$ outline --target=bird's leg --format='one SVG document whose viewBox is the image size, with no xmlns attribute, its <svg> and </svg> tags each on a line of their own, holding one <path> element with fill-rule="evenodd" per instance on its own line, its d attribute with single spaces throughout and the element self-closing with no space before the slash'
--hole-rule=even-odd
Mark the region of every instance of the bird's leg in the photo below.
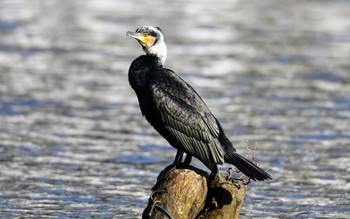
<svg viewBox="0 0 350 219">
<path fill-rule="evenodd" d="M 188 154 L 187 153 L 184 161 L 183 164 L 188 165 L 191 163 L 192 157 L 192 156 Z"/>
<path fill-rule="evenodd" d="M 192 156 L 187 154 L 186 155 L 185 160 L 177 165 L 176 167 L 179 168 L 184 168 L 188 167 L 191 162 L 192 158 Z"/>
<path fill-rule="evenodd" d="M 180 165 L 183 157 L 183 153 L 185 152 L 178 150 L 173 164 L 176 166 Z"/>
<path fill-rule="evenodd" d="M 183 155 L 184 152 L 179 150 L 178 149 L 174 162 L 168 166 L 163 169 L 165 170 L 162 170 L 157 178 L 158 181 L 162 180 L 165 176 L 166 175 L 175 167 L 176 167 L 181 164 L 181 162 Z"/>
<path fill-rule="evenodd" d="M 211 165 L 213 166 L 209 168 L 211 171 L 210 176 L 209 174 L 209 178 L 208 180 L 211 186 L 211 182 L 213 182 L 217 173 L 218 173 L 218 169 L 216 164 L 213 164 L 215 165 Z"/>
</svg>

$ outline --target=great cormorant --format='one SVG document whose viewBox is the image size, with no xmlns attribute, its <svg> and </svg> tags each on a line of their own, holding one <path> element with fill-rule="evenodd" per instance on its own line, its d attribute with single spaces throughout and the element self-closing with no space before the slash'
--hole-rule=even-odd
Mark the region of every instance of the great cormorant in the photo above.
<svg viewBox="0 0 350 219">
<path fill-rule="evenodd" d="M 165 61 L 167 56 L 167 50 L 161 30 L 157 27 L 148 26 L 144 26 L 136 29 L 136 32 L 127 31 L 126 35 L 135 39 L 139 42 L 146 54 L 139 57 L 133 61 L 130 67 L 128 75 L 130 85 L 135 91 L 139 101 L 139 105 L 143 115 L 159 134 L 163 136 L 173 147 L 177 149 L 177 153 L 173 165 L 177 167 L 181 164 L 190 164 L 192 156 L 197 158 L 211 170 L 211 176 L 215 176 L 218 170 L 217 165 L 221 165 L 225 162 L 235 165 L 240 171 L 253 180 L 260 180 L 271 179 L 270 175 L 262 169 L 247 159 L 237 153 L 232 144 L 226 136 L 219 122 L 210 111 L 202 99 L 192 87 L 173 71 L 163 67 Z M 186 154 L 185 162 L 182 162 L 182 157 L 185 152 Z"/>
</svg>

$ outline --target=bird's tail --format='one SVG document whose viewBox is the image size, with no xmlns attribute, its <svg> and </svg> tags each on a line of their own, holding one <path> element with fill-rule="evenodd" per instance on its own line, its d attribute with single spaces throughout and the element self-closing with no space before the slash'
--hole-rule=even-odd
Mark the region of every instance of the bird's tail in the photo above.
<svg viewBox="0 0 350 219">
<path fill-rule="evenodd" d="M 255 181 L 257 180 L 260 181 L 271 179 L 271 176 L 265 171 L 246 158 L 240 155 L 233 150 L 227 150 L 225 154 L 225 162 L 232 164 L 237 167 L 240 171 L 248 177 Z"/>
</svg>

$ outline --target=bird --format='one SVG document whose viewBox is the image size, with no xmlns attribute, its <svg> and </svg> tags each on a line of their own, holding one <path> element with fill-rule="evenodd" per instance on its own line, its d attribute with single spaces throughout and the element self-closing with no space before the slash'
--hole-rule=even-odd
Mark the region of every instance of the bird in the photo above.
<svg viewBox="0 0 350 219">
<path fill-rule="evenodd" d="M 189 165 L 193 157 L 199 159 L 211 172 L 209 177 L 215 177 L 218 171 L 218 165 L 222 165 L 228 163 L 233 165 L 246 176 L 255 181 L 260 181 L 271 179 L 271 175 L 245 157 L 237 153 L 231 142 L 226 136 L 220 123 L 211 112 L 204 101 L 191 85 L 184 80 L 172 70 L 164 67 L 164 64 L 167 57 L 167 49 L 161 28 L 152 26 L 142 26 L 133 31 L 128 31 L 126 35 L 137 40 L 146 54 L 140 56 L 133 61 L 129 69 L 128 76 L 129 83 L 135 92 L 138 99 L 142 114 L 158 133 L 167 140 L 170 145 L 174 147 L 177 151 L 174 161 L 170 166 L 175 168 L 184 165 Z M 187 155 L 182 162 L 184 153 Z"/>
</svg>

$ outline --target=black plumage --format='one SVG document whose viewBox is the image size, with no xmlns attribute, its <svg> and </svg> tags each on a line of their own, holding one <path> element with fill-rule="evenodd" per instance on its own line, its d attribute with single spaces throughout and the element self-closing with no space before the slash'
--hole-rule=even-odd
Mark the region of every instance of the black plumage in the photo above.
<svg viewBox="0 0 350 219">
<path fill-rule="evenodd" d="M 172 70 L 162 67 L 166 58 L 166 48 L 162 34 L 159 28 L 146 26 L 137 29 L 136 32 L 128 32 L 127 35 L 137 39 L 146 53 L 132 62 L 129 71 L 129 83 L 136 93 L 142 113 L 148 121 L 172 146 L 178 150 L 174 163 L 177 166 L 181 164 L 183 153 L 187 155 L 185 163 L 189 164 L 192 156 L 196 157 L 212 171 L 212 175 L 217 173 L 217 165 L 226 162 L 234 165 L 247 176 L 254 180 L 258 180 L 271 179 L 270 175 L 247 159 L 238 154 L 226 136 L 220 124 L 194 89 Z"/>
</svg>

